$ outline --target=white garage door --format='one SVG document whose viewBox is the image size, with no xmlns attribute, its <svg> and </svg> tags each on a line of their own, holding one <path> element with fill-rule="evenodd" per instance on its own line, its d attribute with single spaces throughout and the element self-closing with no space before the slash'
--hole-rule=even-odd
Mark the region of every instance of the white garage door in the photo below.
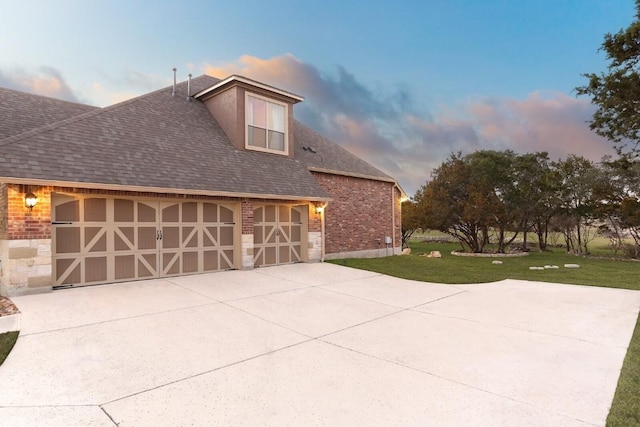
<svg viewBox="0 0 640 427">
<path fill-rule="evenodd" d="M 95 284 L 216 271 L 235 268 L 236 217 L 237 205 L 204 201 L 167 201 L 112 198 L 88 195 L 69 195 L 54 193 L 52 197 L 52 244 L 53 274 L 56 286 Z"/>
</svg>

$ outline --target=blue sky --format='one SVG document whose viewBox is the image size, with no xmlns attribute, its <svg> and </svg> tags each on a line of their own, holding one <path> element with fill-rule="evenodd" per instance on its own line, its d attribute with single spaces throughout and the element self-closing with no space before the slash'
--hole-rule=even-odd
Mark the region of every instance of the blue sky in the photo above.
<svg viewBox="0 0 640 427">
<path fill-rule="evenodd" d="M 410 195 L 429 178 L 430 171 L 454 151 L 471 152 L 478 149 L 512 149 L 519 152 L 547 150 L 555 160 L 573 152 L 597 160 L 613 151 L 610 144 L 591 133 L 586 123 L 593 110 L 587 99 L 576 98 L 573 88 L 584 83 L 581 73 L 605 70 L 605 56 L 598 51 L 604 34 L 626 27 L 635 15 L 634 0 L 508 0 L 336 1 L 94 1 L 88 0 L 0 1 L 0 86 L 103 106 L 171 84 L 173 66 L 178 68 L 178 78 L 206 73 L 222 78 L 236 72 L 305 96 L 294 112 L 299 119 L 398 179 Z"/>
</svg>

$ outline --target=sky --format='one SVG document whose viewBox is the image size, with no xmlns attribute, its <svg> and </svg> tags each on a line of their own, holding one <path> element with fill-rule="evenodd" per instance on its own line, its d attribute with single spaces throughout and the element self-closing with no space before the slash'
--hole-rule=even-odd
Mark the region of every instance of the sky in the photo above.
<svg viewBox="0 0 640 427">
<path fill-rule="evenodd" d="M 171 85 L 175 66 L 179 81 L 206 73 L 221 79 L 236 73 L 303 96 L 305 100 L 293 109 L 296 118 L 398 180 L 403 189 L 410 196 L 431 177 L 431 172 L 454 152 L 468 154 L 480 149 L 511 150 L 520 153 L 547 151 L 554 161 L 576 153 L 597 162 L 605 155 L 615 155 L 612 144 L 589 130 L 588 121 L 595 109 L 588 98 L 577 97 L 574 88 L 586 83 L 583 73 L 607 71 L 606 55 L 599 51 L 604 34 L 625 28 L 635 17 L 634 0 L 429 0 L 414 1 L 284 0 L 209 1 L 183 0 L 0 0 L 0 86 L 103 107 Z"/>
</svg>

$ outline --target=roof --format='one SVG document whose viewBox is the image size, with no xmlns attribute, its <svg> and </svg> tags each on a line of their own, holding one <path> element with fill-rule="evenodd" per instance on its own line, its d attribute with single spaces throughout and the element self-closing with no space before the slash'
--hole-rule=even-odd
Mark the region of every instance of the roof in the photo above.
<svg viewBox="0 0 640 427">
<path fill-rule="evenodd" d="M 50 124 L 96 109 L 97 107 L 65 101 L 47 97 L 35 95 L 0 87 L 0 116 L 2 120 L 0 127 L 0 140 L 15 135 Z"/>
<path fill-rule="evenodd" d="M 10 135 L 0 140 L 0 176 L 3 181 L 33 183 L 46 182 L 53 185 L 148 191 L 290 199 L 327 200 L 328 196 L 313 177 L 309 170 L 338 173 L 395 182 L 385 174 L 300 123 L 295 121 L 295 159 L 275 154 L 236 149 L 202 102 L 198 100 L 187 101 L 187 82 L 177 84 L 176 95 L 172 96 L 173 87 L 169 87 L 105 108 L 83 106 L 21 93 L 13 95 L 25 108 L 20 109 L 22 123 L 31 113 L 48 119 L 25 126 L 26 132 L 19 133 L 3 119 L 0 123 L 1 135 Z M 208 76 L 201 76 L 191 80 L 191 93 L 197 93 L 218 84 L 221 80 Z M 36 111 L 50 108 L 59 114 L 48 113 Z M 29 103 L 25 98 L 35 98 Z M 314 152 L 302 147 L 312 147 Z"/>
</svg>

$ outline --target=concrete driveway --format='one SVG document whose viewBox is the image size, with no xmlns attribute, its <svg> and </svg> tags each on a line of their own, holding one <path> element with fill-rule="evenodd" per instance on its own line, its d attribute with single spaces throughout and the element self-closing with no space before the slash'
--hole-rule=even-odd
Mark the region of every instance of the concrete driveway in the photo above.
<svg viewBox="0 0 640 427">
<path fill-rule="evenodd" d="M 509 280 L 485 285 L 444 285 L 414 282 L 329 264 L 298 264 L 247 271 L 239 271 L 64 290 L 13 299 L 21 311 L 21 335 L 12 353 L 0 368 L 0 425 L 182 426 L 187 425 L 279 426 L 502 425 L 577 426 L 604 425 L 640 306 L 640 292 Z"/>
</svg>

